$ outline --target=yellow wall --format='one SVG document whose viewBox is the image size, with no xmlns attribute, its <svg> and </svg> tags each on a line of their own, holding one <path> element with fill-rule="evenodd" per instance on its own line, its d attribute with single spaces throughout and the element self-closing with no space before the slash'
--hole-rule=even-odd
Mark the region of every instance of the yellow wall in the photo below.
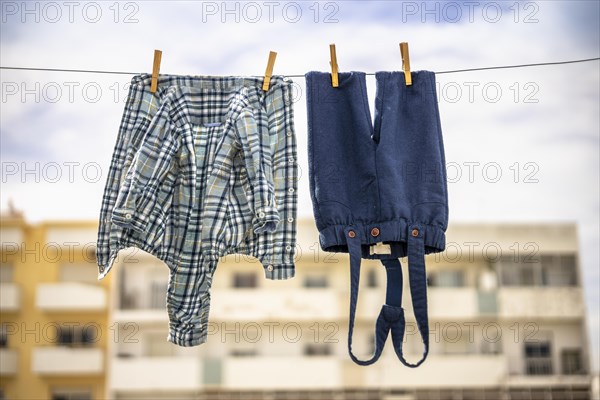
<svg viewBox="0 0 600 400">
<path fill-rule="evenodd" d="M 97 283 L 107 291 L 107 304 L 105 310 L 97 312 L 45 312 L 35 307 L 36 288 L 39 283 L 55 282 L 59 280 L 59 268 L 62 263 L 87 261 L 95 266 L 95 261 L 83 253 L 81 248 L 70 251 L 61 251 L 59 261 L 54 261 L 55 255 L 50 251 L 45 255 L 43 249 L 52 249 L 45 246 L 47 229 L 55 227 L 66 228 L 72 227 L 77 229 L 86 228 L 95 229 L 95 223 L 82 222 L 66 223 L 60 222 L 30 225 L 18 220 L 2 220 L 2 228 L 18 226 L 22 228 L 25 249 L 31 251 L 39 243 L 40 252 L 9 254 L 4 250 L 1 255 L 1 262 L 13 265 L 13 281 L 20 289 L 20 308 L 18 312 L 0 314 L 0 322 L 10 324 L 11 328 L 19 331 L 8 335 L 8 349 L 16 349 L 18 356 L 18 373 L 13 376 L 2 376 L 0 384 L 7 399 L 50 399 L 53 389 L 83 389 L 90 390 L 94 399 L 105 399 L 106 348 L 112 332 L 108 328 L 108 299 L 110 276 Z M 94 346 L 103 349 L 104 357 L 104 370 L 100 375 L 86 376 L 72 376 L 68 375 L 53 377 L 41 376 L 32 371 L 32 349 L 41 346 L 56 346 L 51 340 L 55 337 L 55 323 L 78 323 L 80 327 L 88 323 L 92 323 L 100 327 L 100 336 Z M 24 329 L 32 332 L 25 335 Z"/>
</svg>

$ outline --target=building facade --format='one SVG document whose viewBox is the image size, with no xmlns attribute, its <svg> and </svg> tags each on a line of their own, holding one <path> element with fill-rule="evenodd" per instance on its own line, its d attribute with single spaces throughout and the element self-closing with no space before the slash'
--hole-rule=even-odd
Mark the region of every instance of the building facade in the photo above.
<svg viewBox="0 0 600 400">
<path fill-rule="evenodd" d="M 390 400 L 491 399 L 588 399 L 591 395 L 591 375 L 576 226 L 572 224 L 457 224 L 448 229 L 446 253 L 428 256 L 430 351 L 428 360 L 416 370 L 401 366 L 389 343 L 378 363 L 364 368 L 353 364 L 346 353 L 349 296 L 349 263 L 347 254 L 328 254 L 319 249 L 317 230 L 311 220 L 300 221 L 295 278 L 284 281 L 266 281 L 259 263 L 250 257 L 228 256 L 220 262 L 213 280 L 208 343 L 190 349 L 167 344 L 167 317 L 164 300 L 168 281 L 168 267 L 140 251 L 124 252 L 114 270 L 112 325 L 119 328 L 119 340 L 110 343 L 107 391 L 115 399 L 196 399 L 385 399 Z M 377 261 L 363 261 L 353 350 L 365 357 L 373 351 L 373 323 L 385 298 L 385 271 Z M 415 325 L 409 324 L 405 347 L 409 359 L 417 360 L 422 349 Z M 404 302 L 410 322 L 414 320 L 406 278 Z M 402 260 L 405 277 L 407 260 Z"/>
<path fill-rule="evenodd" d="M 86 400 L 107 398 L 105 373 L 107 365 L 107 344 L 110 339 L 108 290 L 111 278 L 98 283 L 95 256 L 95 238 L 97 227 L 95 222 L 48 222 L 34 225 L 28 224 L 20 215 L 2 216 L 0 231 L 0 399 L 19 399 Z"/>
<path fill-rule="evenodd" d="M 319 248 L 317 231 L 312 220 L 299 221 L 295 278 L 283 281 L 265 280 L 261 265 L 250 257 L 232 255 L 221 260 L 213 280 L 208 343 L 186 349 L 166 342 L 168 322 L 165 301 L 169 270 L 163 263 L 137 249 L 122 250 L 110 275 L 98 282 L 95 256 L 96 222 L 50 222 L 32 225 L 15 216 L 2 218 L 0 281 L 0 399 L 44 399 L 67 400 L 109 399 L 361 399 L 411 400 L 474 399 L 591 399 L 592 381 L 576 228 L 573 224 L 453 224 L 447 233 L 447 252 L 427 257 L 430 330 L 430 352 L 426 363 L 414 370 L 400 365 L 389 343 L 378 363 L 364 368 L 353 364 L 347 354 L 349 291 L 349 255 L 325 253 Z M 385 271 L 377 261 L 363 260 L 353 350 L 365 358 L 373 351 L 373 324 L 385 297 Z M 408 323 L 405 347 L 409 361 L 418 359 L 422 346 L 414 323 Z M 408 286 L 405 278 L 404 303 L 408 321 L 414 321 Z M 405 258 L 402 263 L 407 277 Z"/>
</svg>

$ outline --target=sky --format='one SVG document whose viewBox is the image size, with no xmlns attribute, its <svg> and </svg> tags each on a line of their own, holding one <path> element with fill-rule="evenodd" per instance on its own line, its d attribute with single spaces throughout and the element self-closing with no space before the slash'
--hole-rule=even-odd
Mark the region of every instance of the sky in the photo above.
<svg viewBox="0 0 600 400">
<path fill-rule="evenodd" d="M 25 2 L 1 1 L 0 60 L 1 66 L 122 71 L 130 74 L 110 74 L 1 70 L 0 155 L 2 160 L 0 210 L 6 210 L 9 200 L 32 222 L 65 219 L 97 219 L 105 180 L 132 73 L 151 72 L 153 49 L 163 50 L 161 73 L 188 75 L 262 75 L 270 50 L 278 52 L 274 74 L 293 75 L 296 94 L 294 108 L 301 178 L 299 182 L 299 217 L 312 218 L 307 172 L 305 72 L 329 70 L 329 43 L 336 43 L 339 71 L 386 71 L 402 69 L 398 42 L 409 42 L 412 69 L 435 71 L 449 179 L 450 222 L 573 222 L 577 224 L 594 367 L 598 370 L 599 349 L 600 221 L 599 147 L 600 127 L 600 62 L 458 73 L 439 73 L 459 69 L 595 58 L 600 56 L 600 3 L 596 1 L 472 2 L 351 1 L 307 2 L 139 2 Z M 368 77 L 368 96 L 373 110 L 374 77 Z"/>
</svg>

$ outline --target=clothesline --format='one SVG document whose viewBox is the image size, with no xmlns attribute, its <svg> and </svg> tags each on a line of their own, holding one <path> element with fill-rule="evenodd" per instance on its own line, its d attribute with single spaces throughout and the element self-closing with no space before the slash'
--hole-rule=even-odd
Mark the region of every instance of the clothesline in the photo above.
<svg viewBox="0 0 600 400">
<path fill-rule="evenodd" d="M 475 68 L 468 68 L 452 70 L 434 71 L 438 75 L 443 74 L 447 74 L 478 71 L 504 69 L 509 69 L 546 66 L 580 63 L 600 60 L 600 56 L 595 58 L 550 62 L 526 64 L 520 64 L 500 66 L 479 67 Z M 92 70 L 75 69 L 47 68 L 0 66 L 0 70 L 18 70 L 35 71 L 58 72 L 90 73 L 101 74 L 137 75 L 141 72 L 114 71 Z M 304 78 L 304 75 L 300 74 L 277 74 L 292 78 Z M 373 73 L 366 73 L 371 76 L 376 75 Z"/>
</svg>

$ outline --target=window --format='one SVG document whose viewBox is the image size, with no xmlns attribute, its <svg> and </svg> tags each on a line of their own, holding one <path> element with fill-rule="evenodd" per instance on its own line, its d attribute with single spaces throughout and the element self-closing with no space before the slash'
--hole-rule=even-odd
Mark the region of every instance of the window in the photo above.
<svg viewBox="0 0 600 400">
<path fill-rule="evenodd" d="M 551 344 L 549 341 L 541 341 L 537 342 L 525 342 L 525 366 L 527 375 L 549 375 L 553 374 Z"/>
<path fill-rule="evenodd" d="M 254 349 L 246 348 L 235 348 L 230 351 L 230 355 L 234 357 L 249 357 L 256 356 L 258 352 Z"/>
<path fill-rule="evenodd" d="M 85 259 L 91 263 L 95 263 L 94 264 L 97 262 L 96 255 L 97 250 L 95 246 L 93 247 L 87 247 L 86 250 L 86 254 Z"/>
<path fill-rule="evenodd" d="M 134 289 L 127 293 L 123 290 L 120 297 L 120 308 L 124 310 L 131 309 L 135 309 L 139 308 L 139 298 L 137 290 Z"/>
<path fill-rule="evenodd" d="M 519 281 L 520 286 L 534 286 L 535 282 L 536 274 L 536 269 L 537 269 L 534 265 L 522 264 L 521 265 L 518 271 Z"/>
<path fill-rule="evenodd" d="M 4 283 L 8 283 L 13 281 L 13 266 L 10 264 L 6 263 L 2 263 L 1 265 L 0 263 L 0 282 Z"/>
<path fill-rule="evenodd" d="M 539 272 L 540 264 L 539 259 L 528 254 L 516 259 L 515 255 L 502 256 L 497 266 L 500 271 L 501 281 L 504 286 L 533 286 L 539 284 Z"/>
<path fill-rule="evenodd" d="M 433 287 L 463 287 L 465 283 L 464 282 L 464 272 L 461 270 L 441 270 L 437 271 L 431 271 L 429 278 L 429 284 Z"/>
<path fill-rule="evenodd" d="M 378 285 L 377 276 L 377 272 L 375 269 L 371 269 L 368 271 L 367 278 L 367 287 L 372 288 L 376 288 Z"/>
<path fill-rule="evenodd" d="M 564 349 L 561 354 L 562 374 L 567 375 L 585 374 L 585 370 L 583 366 L 581 350 L 579 349 Z"/>
<path fill-rule="evenodd" d="M 309 356 L 328 356 L 332 353 L 330 345 L 325 343 L 309 343 L 304 346 L 304 355 Z"/>
<path fill-rule="evenodd" d="M 92 400 L 92 396 L 91 391 L 87 390 L 67 389 L 62 390 L 57 390 L 53 391 L 52 396 L 52 400 Z"/>
<path fill-rule="evenodd" d="M 0 327 L 0 348 L 7 348 L 8 346 L 8 334 L 7 325 L 5 324 L 1 324 Z"/>
<path fill-rule="evenodd" d="M 243 273 L 237 272 L 239 273 L 234 273 L 233 280 L 233 287 L 238 288 L 253 288 L 257 287 L 257 277 L 255 273 Z"/>
<path fill-rule="evenodd" d="M 574 286 L 577 284 L 576 273 L 576 260 L 575 255 L 563 254 L 557 254 L 553 255 L 542 255 L 541 259 L 542 271 L 542 286 L 549 286 L 558 287 L 563 286 Z"/>
<path fill-rule="evenodd" d="M 365 353 L 371 355 L 375 353 L 376 347 L 376 335 L 374 334 L 370 334 L 369 339 L 367 342 L 367 347 L 368 351 L 369 352 Z"/>
<path fill-rule="evenodd" d="M 481 343 L 481 353 L 484 354 L 492 354 L 496 355 L 498 354 L 502 354 L 502 343 L 501 339 L 494 341 L 484 338 Z"/>
<path fill-rule="evenodd" d="M 497 266 L 500 272 L 501 280 L 502 284 L 506 286 L 573 286 L 577 285 L 576 262 L 576 256 L 573 254 L 544 254 L 540 256 L 526 255 L 516 260 L 514 256 L 502 256 Z"/>
<path fill-rule="evenodd" d="M 59 345 L 71 347 L 87 346 L 91 346 L 98 338 L 99 333 L 96 327 L 92 325 L 85 328 L 73 326 L 62 326 L 58 328 L 57 335 L 57 344 Z"/>
<path fill-rule="evenodd" d="M 151 285 L 150 304 L 150 308 L 155 309 L 164 309 L 166 306 L 166 295 L 168 287 L 168 282 L 157 281 L 159 282 L 154 281 Z"/>
<path fill-rule="evenodd" d="M 309 288 L 324 288 L 329 286 L 327 277 L 324 275 L 307 275 L 304 280 L 304 287 Z"/>
</svg>

